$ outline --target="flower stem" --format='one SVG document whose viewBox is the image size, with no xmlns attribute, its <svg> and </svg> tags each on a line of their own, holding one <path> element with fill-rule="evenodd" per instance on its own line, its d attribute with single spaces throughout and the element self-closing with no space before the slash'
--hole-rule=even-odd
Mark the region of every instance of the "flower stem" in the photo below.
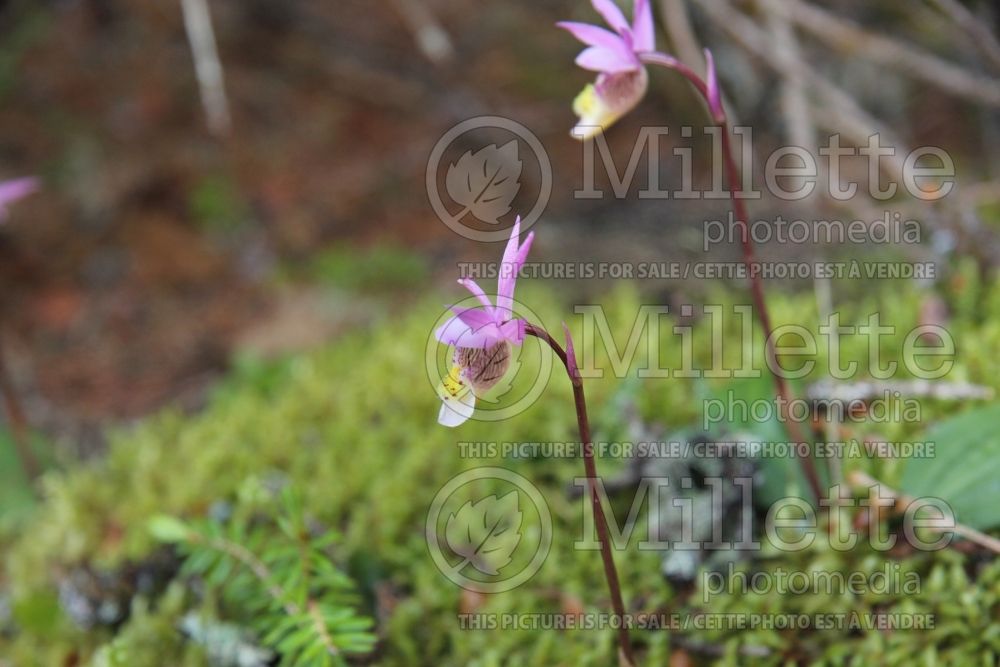
<svg viewBox="0 0 1000 667">
<path fill-rule="evenodd" d="M 605 575 L 611 596 L 613 609 L 618 618 L 618 638 L 621 662 L 632 667 L 636 664 L 624 618 L 625 610 L 619 580 L 610 545 L 607 521 L 598 491 L 596 466 L 582 378 L 580 375 L 570 346 L 570 354 L 545 330 L 529 323 L 525 329 L 525 333 L 538 338 L 548 344 L 566 368 L 567 374 L 572 384 L 579 432 L 583 449 L 583 457 L 588 486 Z"/>
<path fill-rule="evenodd" d="M 721 104 L 713 110 L 707 83 L 689 67 L 665 54 L 654 52 L 640 55 L 643 62 L 673 70 L 684 76 L 707 102 L 712 120 L 721 130 L 723 155 L 725 162 L 727 186 L 733 205 L 734 215 L 740 228 L 744 263 L 750 278 L 751 294 L 765 339 L 765 352 L 767 356 L 767 364 L 774 380 L 784 421 L 793 440 L 800 443 L 807 443 L 797 422 L 790 418 L 788 411 L 790 392 L 786 379 L 779 370 L 778 358 L 769 311 L 765 299 L 763 282 L 759 272 L 753 270 L 755 251 L 749 228 L 749 217 L 743 195 L 741 173 L 734 155 L 728 119 Z M 798 459 L 813 495 L 818 501 L 822 496 L 821 484 L 811 454 Z"/>
<path fill-rule="evenodd" d="M 0 394 L 6 414 L 12 443 L 29 483 L 33 482 L 41 475 L 42 467 L 34 453 L 30 441 L 28 423 L 14 384 L 9 375 L 6 364 L 2 340 L 0 340 Z"/>
</svg>

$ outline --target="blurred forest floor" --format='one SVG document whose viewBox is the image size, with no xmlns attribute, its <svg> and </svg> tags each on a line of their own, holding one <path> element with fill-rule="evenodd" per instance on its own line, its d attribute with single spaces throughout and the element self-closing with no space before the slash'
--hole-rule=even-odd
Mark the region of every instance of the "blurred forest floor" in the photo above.
<svg viewBox="0 0 1000 667">
<path fill-rule="evenodd" d="M 0 234 L 0 289 L 4 293 L 3 334 L 16 383 L 33 424 L 88 446 L 98 441 L 103 421 L 135 418 L 169 401 L 194 406 L 240 344 L 272 351 L 323 340 L 363 307 L 363 294 L 329 304 L 318 316 L 314 291 L 300 280 L 274 285 L 284 266 L 292 274 L 331 247 L 415 246 L 425 252 L 445 252 L 452 234 L 432 216 L 424 193 L 423 170 L 431 144 L 451 123 L 479 111 L 517 107 L 529 116 L 548 117 L 572 95 L 572 88 L 540 94 L 517 63 L 504 61 L 511 48 L 504 36 L 532 24 L 531 8 L 499 7 L 494 25 L 466 16 L 467 25 L 453 25 L 462 49 L 474 46 L 480 57 L 460 69 L 432 67 L 417 54 L 405 21 L 384 3 L 275 3 L 267 1 L 212 3 L 233 118 L 232 135 L 219 140 L 206 130 L 179 3 L 89 1 L 0 4 L 1 174 L 40 173 L 46 189 L 23 204 Z M 382 271 L 400 268 L 392 249 L 375 269 L 352 266 L 350 253 L 325 258 L 337 277 L 359 273 L 377 282 Z M 574 44 L 556 39 L 547 20 L 526 48 L 549 48 L 545 58 L 569 68 Z M 421 275 L 424 260 L 404 257 L 402 263 Z M 395 286 L 412 284 L 409 274 Z"/>
<path fill-rule="evenodd" d="M 88 0 L 49 2 L 0 1 L 0 176 L 39 173 L 46 183 L 43 192 L 22 203 L 0 233 L 0 335 L 32 425 L 75 445 L 81 455 L 99 448 L 104 423 L 137 418 L 166 403 L 197 408 L 208 388 L 241 349 L 272 353 L 304 347 L 366 322 L 384 301 L 402 301 L 432 277 L 432 265 L 453 271 L 455 258 L 493 257 L 492 248 L 475 248 L 439 223 L 427 203 L 423 173 L 430 148 L 446 129 L 470 116 L 491 113 L 518 118 L 540 136 L 553 162 L 555 181 L 547 218 L 585 218 L 548 251 L 569 254 L 585 228 L 600 221 L 604 210 L 621 202 L 573 202 L 581 150 L 566 133 L 573 121 L 568 104 L 587 77 L 571 65 L 578 46 L 551 25 L 560 17 L 588 18 L 587 4 L 560 0 L 541 3 L 429 3 L 449 36 L 451 57 L 436 63 L 417 47 L 408 2 L 213 1 L 211 5 L 234 123 L 228 138 L 214 137 L 207 131 L 179 2 Z M 907 137 L 967 149 L 980 145 L 981 125 L 952 122 L 976 114 L 948 97 L 911 94 L 905 108 L 890 107 L 890 123 L 905 116 Z M 637 126 L 663 122 L 664 113 L 694 119 L 702 111 L 682 83 L 663 81 L 622 129 L 609 136 L 613 151 L 626 151 Z M 641 226 L 624 246 L 660 256 L 673 246 L 660 227 L 645 227 L 655 244 L 645 245 Z M 772 105 L 745 106 L 742 120 L 766 131 L 780 126 Z M 767 90 L 774 77 L 724 70 Z M 882 11 L 863 2 L 849 7 L 867 16 Z"/>
</svg>

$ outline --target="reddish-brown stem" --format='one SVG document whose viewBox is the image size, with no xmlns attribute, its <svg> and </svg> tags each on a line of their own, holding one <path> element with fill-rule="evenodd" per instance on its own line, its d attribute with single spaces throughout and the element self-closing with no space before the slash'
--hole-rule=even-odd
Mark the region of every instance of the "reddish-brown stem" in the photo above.
<svg viewBox="0 0 1000 667">
<path fill-rule="evenodd" d="M 17 395 L 16 390 L 8 374 L 5 360 L 2 340 L 0 340 L 0 391 L 8 421 L 11 438 L 16 452 L 27 477 L 33 481 L 41 474 L 41 467 L 31 448 L 28 436 L 27 420 Z"/>
<path fill-rule="evenodd" d="M 749 219 L 743 195 L 741 173 L 736 161 L 731 140 L 728 119 L 721 105 L 716 109 L 712 108 L 708 86 L 693 70 L 671 57 L 661 53 L 647 53 L 640 56 L 644 62 L 676 71 L 687 79 L 707 102 L 712 120 L 721 130 L 722 144 L 728 190 L 733 203 L 734 214 L 740 228 L 744 263 L 750 278 L 751 294 L 765 339 L 765 352 L 767 356 L 767 365 L 773 376 L 783 418 L 793 440 L 802 443 L 807 443 L 797 422 L 791 419 L 787 409 L 790 401 L 790 391 L 784 375 L 776 369 L 780 368 L 771 321 L 764 294 L 763 282 L 758 271 L 754 271 L 755 251 L 749 228 Z M 819 500 L 822 496 L 822 489 L 813 459 L 809 454 L 800 458 L 801 466 L 814 497 Z"/>
<path fill-rule="evenodd" d="M 579 432 L 582 444 L 584 465 L 595 524 L 605 575 L 611 596 L 613 609 L 618 618 L 618 638 L 621 655 L 628 665 L 636 665 L 624 618 L 625 612 L 619 579 L 611 550 L 607 521 L 596 483 L 597 477 L 596 467 L 582 378 L 579 373 L 574 359 L 570 358 L 566 350 L 543 329 L 528 323 L 525 330 L 526 334 L 536 337 L 548 344 L 566 368 L 567 374 L 572 384 Z"/>
</svg>

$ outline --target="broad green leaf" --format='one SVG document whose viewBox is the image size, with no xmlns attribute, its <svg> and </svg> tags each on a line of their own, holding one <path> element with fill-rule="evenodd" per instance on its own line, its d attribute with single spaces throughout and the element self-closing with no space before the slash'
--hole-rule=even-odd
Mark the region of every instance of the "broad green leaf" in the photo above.
<svg viewBox="0 0 1000 667">
<path fill-rule="evenodd" d="M 190 530 L 186 524 L 181 520 L 175 517 L 167 515 L 158 515 L 151 518 L 148 522 L 148 527 L 150 532 L 157 540 L 168 543 L 183 542 L 187 540 L 190 534 Z"/>
<path fill-rule="evenodd" d="M 900 486 L 905 494 L 915 497 L 934 497 L 943 499 L 952 507 L 958 522 L 979 529 L 1000 526 L 1000 402 L 969 411 L 940 422 L 926 432 L 924 440 L 935 443 L 935 457 L 913 458 L 906 462 Z"/>
</svg>

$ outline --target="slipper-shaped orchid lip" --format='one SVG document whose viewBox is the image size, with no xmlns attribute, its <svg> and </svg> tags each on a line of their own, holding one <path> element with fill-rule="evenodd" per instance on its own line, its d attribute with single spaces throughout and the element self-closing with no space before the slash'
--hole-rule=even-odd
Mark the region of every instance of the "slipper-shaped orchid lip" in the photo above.
<svg viewBox="0 0 1000 667">
<path fill-rule="evenodd" d="M 514 317 L 514 293 L 518 275 L 525 262 L 534 238 L 533 232 L 528 234 L 523 243 L 519 243 L 521 221 L 519 216 L 511 230 L 511 235 L 505 248 L 499 272 L 495 304 L 475 280 L 465 278 L 457 281 L 477 299 L 480 306 L 472 307 L 449 306 L 453 315 L 434 332 L 435 338 L 445 345 L 469 349 L 487 349 L 500 344 L 521 345 L 525 336 L 525 320 Z M 452 427 L 457 426 L 471 418 L 475 408 L 476 394 L 464 378 L 464 368 L 456 363 L 436 390 L 442 403 L 438 423 Z"/>
<path fill-rule="evenodd" d="M 647 79 L 640 55 L 655 51 L 655 33 L 651 6 L 649 0 L 635 0 L 632 24 L 627 23 L 624 15 L 613 0 L 592 0 L 593 7 L 604 19 L 611 30 L 598 26 L 577 22 L 560 22 L 555 25 L 568 31 L 587 47 L 576 57 L 576 65 L 599 73 L 594 85 L 587 86 L 574 102 L 574 110 L 580 119 L 571 134 L 578 139 L 589 139 L 601 133 L 638 104 L 646 92 Z"/>
</svg>

